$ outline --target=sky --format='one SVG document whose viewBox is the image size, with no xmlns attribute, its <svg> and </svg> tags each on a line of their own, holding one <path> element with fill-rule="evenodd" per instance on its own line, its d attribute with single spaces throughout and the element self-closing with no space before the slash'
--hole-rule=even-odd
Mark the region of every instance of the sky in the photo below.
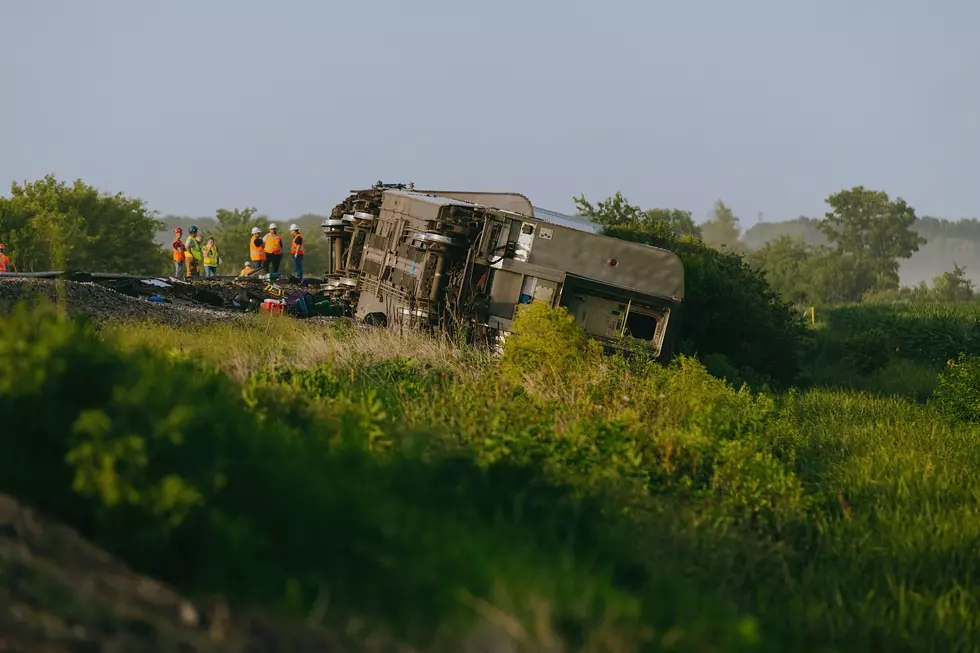
<svg viewBox="0 0 980 653">
<path fill-rule="evenodd" d="M 823 215 L 827 195 L 860 184 L 906 199 L 920 214 L 947 218 L 980 217 L 980 23 L 980 3 L 975 0 L 632 0 L 497 0 L 477 3 L 466 0 L 167 0 L 0 0 L 0 194 L 7 194 L 10 182 L 37 179 L 48 173 L 141 198 L 161 214 L 212 215 L 216 209 L 252 206 L 277 219 L 328 211 L 351 190 L 383 182 L 413 182 L 420 188 L 517 191 L 536 205 L 571 213 L 578 193 L 595 202 L 620 190 L 639 206 L 689 209 L 700 222 L 720 198 L 749 226 L 762 214 L 765 221 Z"/>
</svg>

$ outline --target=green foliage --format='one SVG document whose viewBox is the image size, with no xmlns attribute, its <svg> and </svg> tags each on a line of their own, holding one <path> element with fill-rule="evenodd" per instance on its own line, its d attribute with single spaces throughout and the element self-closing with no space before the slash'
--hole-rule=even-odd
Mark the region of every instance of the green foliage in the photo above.
<svg viewBox="0 0 980 653">
<path fill-rule="evenodd" d="M 774 291 L 789 302 L 800 304 L 810 301 L 811 291 L 806 280 L 810 278 L 810 265 L 811 251 L 802 239 L 795 239 L 789 236 L 781 236 L 764 244 L 760 249 L 752 251 L 746 256 L 746 260 L 752 265 L 763 271 L 768 282 Z"/>
<path fill-rule="evenodd" d="M 595 206 L 585 199 L 584 194 L 574 199 L 579 215 L 607 227 L 626 227 L 632 230 L 644 232 L 659 238 L 678 238 L 686 236 L 701 238 L 701 230 L 693 220 L 691 212 L 677 209 L 652 209 L 644 210 L 632 204 L 618 190 L 615 195 L 599 202 Z"/>
<path fill-rule="evenodd" d="M 937 375 L 947 360 L 958 352 L 980 353 L 980 305 L 973 303 L 937 304 L 932 302 L 918 303 L 893 303 L 866 303 L 818 309 L 816 326 L 804 356 L 804 370 L 801 381 L 807 384 L 856 389 L 882 394 L 903 396 L 924 403 L 937 386 Z"/>
<path fill-rule="evenodd" d="M 730 208 L 722 200 L 717 200 L 714 205 L 711 217 L 702 227 L 704 241 L 707 245 L 719 249 L 736 250 L 740 249 L 740 242 L 741 228 L 739 224 L 739 218 L 735 216 Z"/>
<path fill-rule="evenodd" d="M 952 420 L 967 422 L 980 422 L 980 356 L 961 354 L 955 361 L 951 359 L 939 378 L 933 401 L 941 415 Z"/>
<path fill-rule="evenodd" d="M 832 209 L 821 222 L 803 217 L 791 223 L 757 225 L 750 241 L 758 246 L 748 257 L 753 265 L 763 270 L 777 292 L 789 301 L 814 305 L 908 298 L 925 301 L 929 295 L 943 300 L 972 298 L 972 287 L 960 268 L 934 279 L 934 291 L 928 292 L 923 288 L 911 290 L 899 289 L 899 259 L 909 259 L 926 240 L 917 233 L 915 211 L 901 199 L 891 201 L 885 192 L 867 190 L 859 186 L 830 196 L 826 201 Z M 763 232 L 781 235 L 760 243 Z"/>
<path fill-rule="evenodd" d="M 929 298 L 939 302 L 961 302 L 974 300 L 976 296 L 973 283 L 965 274 L 965 270 L 958 265 L 954 264 L 954 269 L 943 273 L 935 277 Z"/>
<path fill-rule="evenodd" d="M 10 363 L 0 368 L 0 406 L 8 416 L 0 465 L 0 487 L 69 522 L 137 568 L 156 574 L 190 592 L 222 592 L 235 599 L 305 616 L 322 592 L 331 594 L 331 623 L 340 630 L 354 619 L 367 622 L 370 634 L 389 633 L 419 645 L 452 648 L 487 605 L 524 624 L 523 650 L 537 650 L 547 638 L 570 638 L 586 651 L 591 640 L 612 637 L 640 643 L 651 625 L 658 639 L 671 628 L 680 650 L 707 650 L 706 636 L 735 648 L 754 637 L 728 610 L 704 604 L 686 580 L 663 573 L 634 590 L 610 580 L 618 566 L 635 566 L 638 554 L 614 537 L 620 518 L 603 514 L 601 497 L 589 495 L 569 464 L 566 474 L 548 473 L 532 440 L 511 440 L 525 455 L 502 455 L 485 435 L 442 448 L 428 445 L 444 441 L 427 425 L 406 421 L 410 407 L 433 406 L 429 389 L 453 387 L 444 374 L 421 372 L 412 360 L 394 360 L 346 374 L 331 368 L 258 374 L 241 390 L 223 374 L 199 364 L 191 352 L 162 356 L 137 348 L 120 349 L 94 332 L 46 315 L 20 312 L 5 324 L 0 352 Z M 486 403 L 487 398 L 464 389 L 461 396 Z M 472 387 L 482 394 L 499 383 Z"/>
<path fill-rule="evenodd" d="M 884 191 L 873 191 L 858 186 L 830 196 L 827 201 L 833 211 L 826 213 L 826 220 L 819 225 L 820 229 L 841 253 L 853 255 L 858 261 L 870 263 L 875 276 L 875 286 L 881 288 L 898 287 L 898 258 L 908 258 L 926 241 L 911 229 L 916 219 L 915 210 L 900 198 L 892 201 Z"/>
<path fill-rule="evenodd" d="M 241 210 L 236 207 L 234 210 L 218 209 L 216 213 L 216 227 L 213 233 L 201 234 L 206 238 L 213 235 L 222 258 L 222 264 L 219 268 L 219 275 L 236 275 L 240 272 L 245 261 L 249 259 L 249 244 L 252 228 L 256 227 L 260 229 L 263 235 L 268 231 L 269 218 L 264 215 L 256 215 L 256 209 L 247 207 Z"/>
<path fill-rule="evenodd" d="M 742 235 L 742 240 L 746 247 L 751 250 L 760 249 L 770 242 L 785 236 L 796 242 L 802 241 L 804 245 L 811 247 L 830 246 L 830 242 L 818 227 L 820 220 L 803 216 L 794 219 L 775 222 L 759 220 Z"/>
<path fill-rule="evenodd" d="M 781 384 L 790 383 L 799 370 L 797 353 L 805 332 L 801 318 L 772 291 L 761 272 L 753 268 L 738 254 L 720 252 L 692 239 L 664 242 L 643 233 L 618 227 L 606 229 L 606 234 L 614 237 L 666 247 L 679 255 L 685 267 L 685 293 L 681 335 L 683 351 L 700 356 L 722 354 L 738 369 L 748 368 Z"/>
<path fill-rule="evenodd" d="M 40 180 L 11 185 L 10 198 L 0 197 L 0 241 L 7 246 L 7 252 L 21 272 L 58 269 L 80 269 L 96 271 L 125 271 L 133 273 L 159 273 L 165 264 L 166 256 L 153 240 L 160 224 L 140 199 L 104 193 L 77 180 L 71 185 L 59 181 L 51 174 Z"/>
<path fill-rule="evenodd" d="M 875 282 L 873 267 L 852 255 L 824 247 L 811 247 L 801 240 L 795 240 L 787 236 L 782 236 L 749 253 L 746 258 L 755 267 L 762 270 L 774 290 L 782 297 L 799 305 L 823 305 L 836 303 L 861 301 L 863 295 Z"/>
<path fill-rule="evenodd" d="M 940 366 L 959 352 L 980 353 L 980 304 L 974 303 L 944 305 L 926 304 L 919 305 L 884 304 L 836 307 L 822 312 L 829 331 L 849 337 L 858 337 L 864 334 L 877 333 L 891 350 L 906 359 Z"/>
<path fill-rule="evenodd" d="M 540 301 L 518 306 L 518 311 L 501 360 L 501 368 L 505 378 L 520 381 L 524 375 L 542 373 L 556 378 L 585 373 L 589 368 L 598 364 L 601 352 L 601 344 L 587 337 L 582 329 L 575 324 L 574 317 L 562 307 L 554 309 Z"/>
<path fill-rule="evenodd" d="M 980 450 L 975 422 L 947 423 L 936 418 L 950 407 L 976 406 L 977 361 L 965 355 L 946 374 L 935 410 L 906 401 L 848 392 L 817 390 L 757 394 L 718 379 L 694 359 L 680 355 L 669 368 L 619 356 L 600 357 L 562 311 L 533 303 L 522 310 L 499 366 L 428 363 L 417 341 L 381 357 L 365 353 L 376 335 L 266 323 L 259 339 L 245 326 L 222 326 L 219 334 L 182 332 L 179 353 L 164 326 L 127 327 L 127 344 L 45 313 L 19 312 L 0 331 L 0 409 L 4 411 L 0 487 L 68 521 L 131 564 L 191 592 L 218 593 L 306 618 L 321 596 L 331 597 L 326 626 L 338 631 L 391 635 L 420 650 L 456 650 L 490 624 L 517 650 L 544 650 L 557 642 L 568 651 L 972 650 L 980 639 L 977 539 Z M 892 314 L 857 317 L 845 308 L 827 327 L 868 361 L 912 323 L 885 328 Z M 304 338 L 313 338 L 337 360 L 301 368 L 290 363 Z M 226 370 L 257 369 L 240 384 L 201 362 L 218 337 L 225 345 L 212 360 Z M 718 354 L 707 362 L 731 366 Z"/>
<path fill-rule="evenodd" d="M 678 254 L 685 267 L 685 293 L 681 337 L 685 352 L 700 356 L 723 355 L 731 365 L 757 380 L 760 375 L 784 384 L 792 381 L 798 371 L 797 350 L 804 333 L 802 322 L 771 289 L 762 273 L 750 266 L 738 254 L 717 251 L 693 237 L 676 238 L 673 234 L 655 230 L 644 223 L 629 219 L 643 213 L 636 207 L 631 207 L 626 199 L 618 195 L 592 206 L 582 196 L 575 200 L 591 219 L 605 225 L 604 235 L 666 248 Z"/>
</svg>

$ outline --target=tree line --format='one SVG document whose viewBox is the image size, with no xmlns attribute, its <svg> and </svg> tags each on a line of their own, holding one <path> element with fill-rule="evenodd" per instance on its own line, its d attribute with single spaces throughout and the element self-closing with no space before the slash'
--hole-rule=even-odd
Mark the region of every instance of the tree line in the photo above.
<svg viewBox="0 0 980 653">
<path fill-rule="evenodd" d="M 191 225 L 197 226 L 203 238 L 214 237 L 222 260 L 219 275 L 236 275 L 248 258 L 248 237 L 253 226 L 266 231 L 271 220 L 252 207 L 217 210 L 213 218 L 158 217 L 142 199 L 101 191 L 79 180 L 69 184 L 48 175 L 38 181 L 12 182 L 9 197 L 0 196 L 0 240 L 19 271 L 76 270 L 141 274 L 171 274 L 173 229 L 180 225 L 185 239 Z M 278 226 L 287 247 L 290 241 L 288 227 L 293 221 L 300 225 L 304 234 L 314 236 L 305 239 L 305 271 L 313 275 L 326 266 L 326 242 L 318 237 L 321 216 L 308 214 L 291 221 L 280 221 Z M 291 258 L 285 255 L 283 272 L 292 272 Z"/>
<path fill-rule="evenodd" d="M 620 192 L 593 205 L 582 196 L 574 198 L 580 215 L 614 230 L 635 232 L 670 246 L 672 239 L 695 239 L 716 250 L 740 254 L 752 267 L 761 271 L 774 291 L 787 302 L 802 305 L 892 300 L 932 301 L 966 301 L 976 298 L 974 286 L 963 267 L 954 262 L 952 269 L 933 277 L 931 285 L 923 282 L 911 287 L 901 287 L 899 275 L 900 261 L 910 259 L 932 237 L 960 237 L 980 239 L 980 220 L 966 220 L 957 222 L 917 217 L 913 208 L 901 198 L 893 199 L 885 192 L 858 186 L 830 195 L 826 200 L 829 210 L 821 220 L 802 217 L 791 223 L 759 223 L 763 229 L 770 228 L 770 237 L 754 248 L 744 239 L 739 219 L 722 200 L 716 201 L 710 219 L 699 225 L 694 222 L 691 212 L 677 209 L 645 209 L 632 205 Z"/>
<path fill-rule="evenodd" d="M 673 208 L 642 208 L 633 204 L 620 192 L 593 204 L 582 195 L 573 198 L 579 215 L 603 225 L 610 234 L 678 248 L 682 242 L 697 242 L 718 251 L 738 255 L 763 274 L 766 281 L 783 300 L 797 304 L 843 303 L 874 300 L 917 300 L 956 301 L 974 299 L 976 292 L 963 267 L 956 265 L 928 283 L 902 288 L 898 276 L 900 261 L 911 257 L 930 238 L 956 232 L 980 239 L 980 220 L 953 222 L 917 217 L 913 207 L 880 191 L 855 186 L 827 197 L 828 211 L 822 219 L 801 218 L 792 224 L 792 235 L 785 232 L 753 248 L 731 208 L 718 199 L 708 220 L 698 225 L 690 211 Z M 21 271 L 68 269 L 164 274 L 170 270 L 170 244 L 175 226 L 182 227 L 184 236 L 194 224 L 205 239 L 214 236 L 222 259 L 219 275 L 236 275 L 248 257 L 248 235 L 254 226 L 265 232 L 272 220 L 253 207 L 218 209 L 213 217 L 157 216 L 141 199 L 104 192 L 77 180 L 70 185 L 50 175 L 36 181 L 12 184 L 10 197 L 0 197 L 0 241 Z M 280 232 L 288 235 L 289 224 L 298 223 L 305 236 L 305 271 L 314 276 L 327 265 L 326 241 L 318 237 L 322 215 L 307 214 L 291 220 L 277 221 Z M 293 272 L 290 257 L 285 256 L 283 272 Z M 787 223 L 760 223 L 765 228 L 776 225 L 786 230 Z"/>
</svg>

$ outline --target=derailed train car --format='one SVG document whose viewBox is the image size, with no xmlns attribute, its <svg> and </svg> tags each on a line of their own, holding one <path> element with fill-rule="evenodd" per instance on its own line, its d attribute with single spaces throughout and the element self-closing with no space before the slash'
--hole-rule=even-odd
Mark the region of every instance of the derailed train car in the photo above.
<svg viewBox="0 0 980 653">
<path fill-rule="evenodd" d="M 330 248 L 326 289 L 352 302 L 356 317 L 376 324 L 458 330 L 484 342 L 499 343 L 511 330 L 517 306 L 537 300 L 566 308 L 588 335 L 613 348 L 640 341 L 654 358 L 667 362 L 672 356 L 684 295 L 684 268 L 677 255 L 667 250 L 603 236 L 600 225 L 534 207 L 525 196 L 514 193 L 485 193 L 423 190 L 379 184 L 369 189 L 354 192 L 336 207 L 322 226 Z"/>
</svg>

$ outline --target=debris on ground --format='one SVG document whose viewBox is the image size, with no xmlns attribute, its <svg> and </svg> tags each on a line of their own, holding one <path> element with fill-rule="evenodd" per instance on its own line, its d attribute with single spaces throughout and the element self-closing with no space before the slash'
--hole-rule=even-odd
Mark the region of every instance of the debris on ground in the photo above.
<svg viewBox="0 0 980 653">
<path fill-rule="evenodd" d="M 206 280 L 187 281 L 171 278 L 114 278 L 79 281 L 16 277 L 0 277 L 0 313 L 9 312 L 18 301 L 45 298 L 53 302 L 59 301 L 59 293 L 63 293 L 67 310 L 73 314 L 86 313 L 99 320 L 152 320 L 174 325 L 205 323 L 239 318 L 261 312 L 284 313 L 298 318 L 325 317 L 343 317 L 349 315 L 349 307 L 312 292 L 310 287 L 255 280 L 241 282 Z"/>
</svg>

